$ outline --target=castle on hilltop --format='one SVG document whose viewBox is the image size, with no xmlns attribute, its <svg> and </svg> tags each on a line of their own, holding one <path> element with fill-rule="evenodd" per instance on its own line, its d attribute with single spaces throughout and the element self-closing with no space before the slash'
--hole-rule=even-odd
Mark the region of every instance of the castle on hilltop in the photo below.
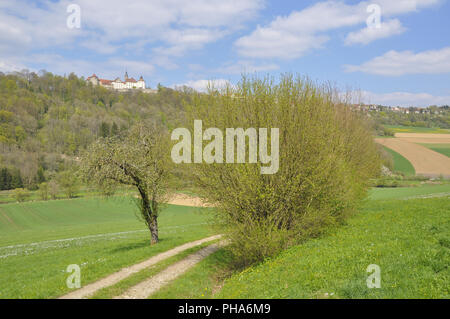
<svg viewBox="0 0 450 319">
<path fill-rule="evenodd" d="M 86 82 L 91 83 L 95 86 L 99 85 L 109 89 L 122 90 L 128 90 L 139 89 L 146 90 L 146 84 L 142 76 L 136 81 L 133 77 L 129 78 L 127 72 L 125 73 L 123 82 L 118 76 L 115 80 L 99 79 L 96 74 L 94 74 L 86 79 Z"/>
</svg>

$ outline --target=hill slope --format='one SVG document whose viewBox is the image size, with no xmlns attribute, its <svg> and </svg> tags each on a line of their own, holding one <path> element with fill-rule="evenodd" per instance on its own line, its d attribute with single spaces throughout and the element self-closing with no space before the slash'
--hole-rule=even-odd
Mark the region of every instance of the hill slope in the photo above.
<svg viewBox="0 0 450 319">
<path fill-rule="evenodd" d="M 361 213 L 350 220 L 346 226 L 323 237 L 289 249 L 277 257 L 234 276 L 226 282 L 218 297 L 223 298 L 449 298 L 450 294 L 448 283 L 450 279 L 450 210 L 448 195 L 442 198 L 378 201 L 369 201 Z M 367 289 L 366 280 L 369 275 L 365 270 L 371 263 L 381 266 L 381 289 Z"/>
</svg>

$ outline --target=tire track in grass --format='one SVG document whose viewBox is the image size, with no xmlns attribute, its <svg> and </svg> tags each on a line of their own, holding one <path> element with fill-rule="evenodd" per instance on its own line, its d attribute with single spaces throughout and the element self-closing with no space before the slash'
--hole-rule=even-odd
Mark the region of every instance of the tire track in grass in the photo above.
<svg viewBox="0 0 450 319">
<path fill-rule="evenodd" d="M 194 266 L 199 262 L 225 245 L 224 241 L 210 245 L 192 254 L 180 261 L 168 267 L 156 275 L 132 287 L 121 295 L 113 298 L 114 299 L 143 299 L 148 297 L 170 282 L 178 277 Z"/>
<path fill-rule="evenodd" d="M 144 261 L 129 267 L 126 267 L 117 272 L 72 292 L 59 297 L 59 299 L 82 299 L 92 295 L 101 289 L 115 284 L 131 275 L 136 273 L 159 262 L 175 255 L 183 251 L 209 241 L 219 239 L 222 235 L 217 235 L 184 244 L 152 257 Z"/>
<path fill-rule="evenodd" d="M 98 291 L 93 295 L 89 296 L 90 299 L 111 299 L 114 297 L 122 294 L 130 288 L 151 277 L 154 276 L 169 266 L 185 258 L 191 254 L 198 251 L 216 241 L 211 242 L 207 242 L 203 244 L 190 248 L 174 256 L 168 258 L 135 274 L 134 274 L 123 280 L 114 285 L 104 288 Z"/>
</svg>

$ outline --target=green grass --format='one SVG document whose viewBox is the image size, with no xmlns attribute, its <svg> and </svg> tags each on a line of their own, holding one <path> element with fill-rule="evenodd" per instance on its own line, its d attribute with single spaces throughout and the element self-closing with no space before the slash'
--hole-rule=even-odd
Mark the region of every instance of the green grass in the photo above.
<svg viewBox="0 0 450 319">
<path fill-rule="evenodd" d="M 231 274 L 230 270 L 231 254 L 224 248 L 207 257 L 183 275 L 150 297 L 153 298 L 296 298 L 397 298 L 448 297 L 449 293 L 447 283 L 450 279 L 448 268 L 449 258 L 450 228 L 448 197 L 450 193 L 450 184 L 444 181 L 442 185 L 421 184 L 416 187 L 382 188 L 371 189 L 369 197 L 360 213 L 349 220 L 347 225 L 333 230 L 327 235 L 287 250 L 279 256 L 235 275 L 226 281 L 222 291 L 223 280 Z M 365 282 L 367 277 L 366 268 L 371 262 L 381 266 L 382 276 L 382 289 L 374 291 L 367 288 Z M 436 196 L 436 198 L 420 199 L 421 196 Z"/>
<path fill-rule="evenodd" d="M 223 277 L 229 273 L 228 266 L 231 259 L 230 253 L 224 249 L 219 249 L 219 250 L 208 256 L 183 275 L 179 277 L 169 284 L 150 296 L 151 299 L 208 299 L 213 297 L 214 295 L 220 288 L 219 286 L 223 280 Z"/>
<path fill-rule="evenodd" d="M 170 265 L 175 263 L 181 260 L 191 254 L 211 244 L 216 241 L 211 241 L 188 249 L 176 255 L 166 259 L 158 263 L 153 266 L 138 272 L 112 286 L 106 287 L 98 291 L 95 295 L 91 296 L 91 299 L 110 299 L 114 297 L 123 294 L 127 290 L 137 284 L 157 274 L 166 268 Z"/>
<path fill-rule="evenodd" d="M 394 165 L 393 169 L 395 172 L 399 172 L 409 176 L 414 175 L 415 175 L 415 170 L 411 163 L 404 157 L 402 155 L 387 147 L 383 146 L 386 151 L 392 156 Z"/>
<path fill-rule="evenodd" d="M 217 297 L 222 298 L 400 298 L 449 298 L 450 271 L 448 267 L 450 263 L 450 212 L 449 197 L 425 199 L 376 201 L 368 201 L 360 214 L 350 219 L 347 225 L 333 231 L 319 239 L 311 240 L 302 245 L 290 248 L 277 257 L 232 276 L 225 284 Z M 370 289 L 365 285 L 368 274 L 365 269 L 371 264 L 378 264 L 381 269 L 381 289 Z"/>
<path fill-rule="evenodd" d="M 444 134 L 450 134 L 450 129 L 433 128 L 421 127 L 406 126 L 396 125 L 384 125 L 385 127 L 390 129 L 396 133 L 423 133 Z"/>
<path fill-rule="evenodd" d="M 149 246 L 149 234 L 144 224 L 138 221 L 134 214 L 136 207 L 131 200 L 123 198 L 115 198 L 108 200 L 96 198 L 78 199 L 41 202 L 30 202 L 19 204 L 5 204 L 0 206 L 0 298 L 47 298 L 59 296 L 69 291 L 64 282 L 68 275 L 65 271 L 69 264 L 77 264 L 81 266 L 81 275 L 82 285 L 89 283 L 120 269 L 146 259 L 156 254 L 187 242 L 206 237 L 213 233 L 207 225 L 210 209 L 202 209 L 182 206 L 168 205 L 159 217 L 160 233 L 160 244 Z"/>
<path fill-rule="evenodd" d="M 225 249 L 221 249 L 207 257 L 191 269 L 150 297 L 155 298 L 353 298 L 449 298 L 450 230 L 450 183 L 443 182 L 439 185 L 423 184 L 416 187 L 382 188 L 372 189 L 360 213 L 350 219 L 345 226 L 332 230 L 326 235 L 291 248 L 274 258 L 236 274 L 223 282 L 230 274 L 231 254 Z M 149 247 L 149 233 L 134 215 L 136 208 L 130 199 L 117 197 L 110 199 L 88 198 L 0 205 L 0 298 L 51 298 L 70 292 L 65 283 L 68 274 L 64 271 L 69 264 L 80 264 L 82 285 L 94 281 L 122 268 L 136 263 L 181 244 L 211 235 L 212 231 L 207 226 L 210 209 L 206 209 L 169 205 L 160 216 L 160 243 Z M 210 243 L 188 250 L 141 271 L 110 287 L 101 290 L 92 298 L 109 298 L 119 295 L 132 286 L 156 274 L 167 267 Z M 366 266 L 377 263 L 381 268 L 382 289 L 368 289 L 366 285 Z M 54 241 L 81 236 L 74 240 Z"/>
<path fill-rule="evenodd" d="M 429 196 L 441 196 L 445 194 L 450 194 L 450 184 L 449 182 L 439 185 L 425 184 L 415 187 L 409 187 L 387 188 L 374 188 L 369 191 L 369 200 L 378 200 L 401 199 L 406 199 L 414 197 Z"/>
<path fill-rule="evenodd" d="M 424 143 L 420 145 L 422 145 L 432 150 L 442 154 L 448 157 L 450 157 L 450 144 L 446 143 L 438 144 L 424 144 Z"/>
</svg>

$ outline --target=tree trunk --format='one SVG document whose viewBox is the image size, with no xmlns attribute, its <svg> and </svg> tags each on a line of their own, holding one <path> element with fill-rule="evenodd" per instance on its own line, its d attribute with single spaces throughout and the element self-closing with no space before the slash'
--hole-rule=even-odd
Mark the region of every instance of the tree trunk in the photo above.
<svg viewBox="0 0 450 319">
<path fill-rule="evenodd" d="M 138 187 L 141 197 L 141 205 L 142 203 L 141 210 L 142 216 L 143 216 L 150 231 L 151 235 L 151 245 L 158 243 L 159 240 L 158 235 L 158 228 L 156 207 L 153 205 L 151 206 L 147 193 L 140 187 Z"/>
<path fill-rule="evenodd" d="M 151 214 L 150 219 L 148 222 L 148 226 L 150 230 L 151 236 L 151 243 L 152 245 L 158 243 L 159 240 L 158 235 L 158 226 L 157 217 Z"/>
</svg>

